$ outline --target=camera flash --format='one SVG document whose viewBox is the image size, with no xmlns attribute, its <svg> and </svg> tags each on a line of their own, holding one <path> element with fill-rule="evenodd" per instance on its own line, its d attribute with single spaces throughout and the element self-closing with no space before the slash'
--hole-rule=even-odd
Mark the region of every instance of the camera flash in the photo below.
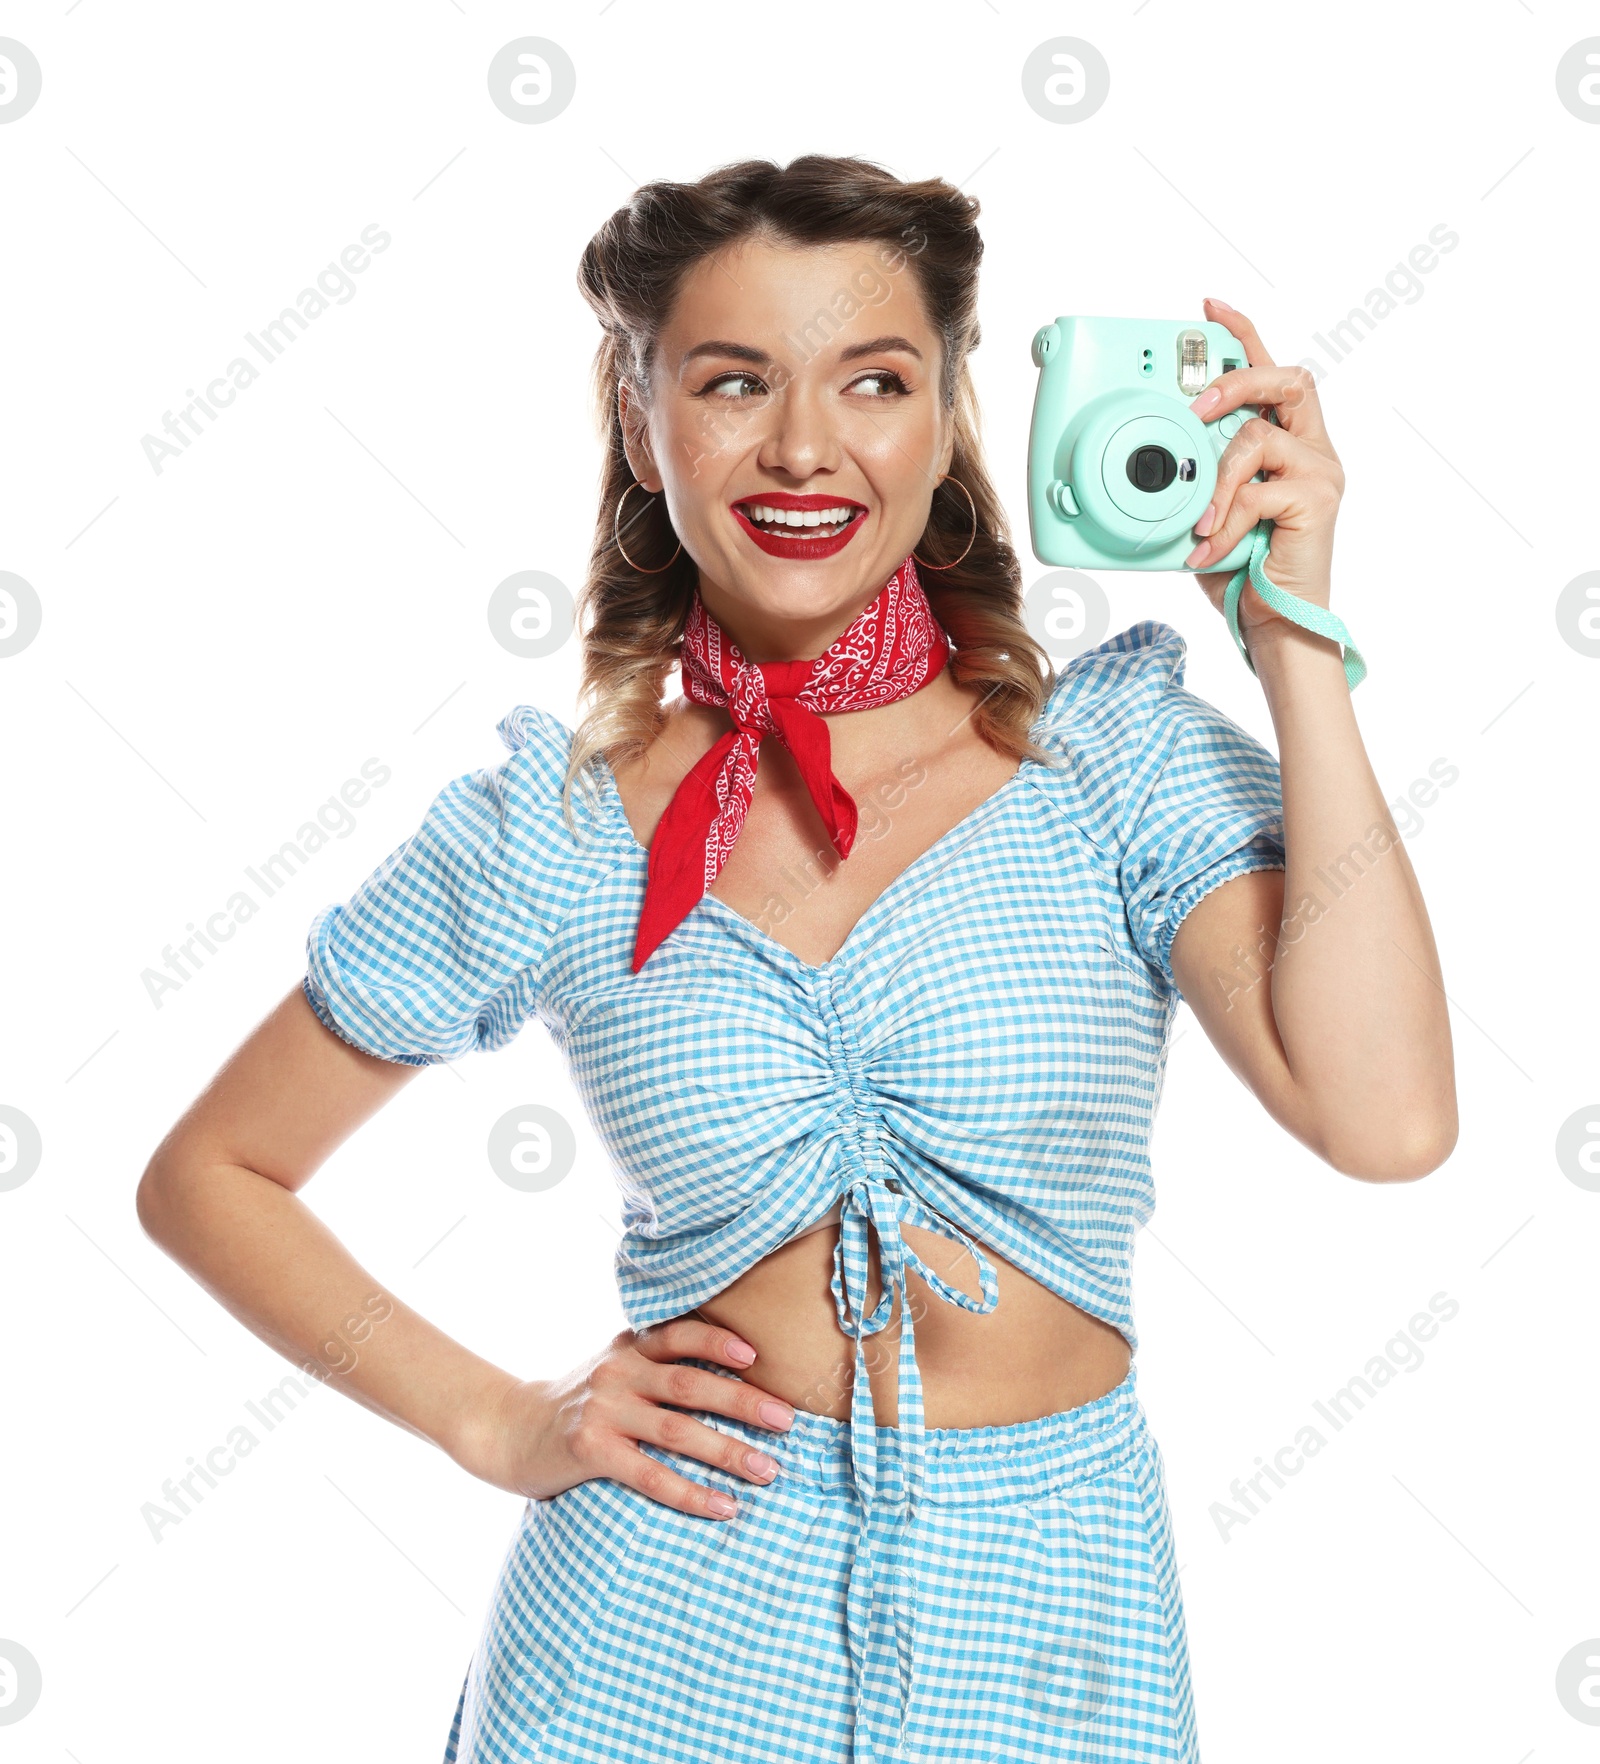
<svg viewBox="0 0 1600 1764">
<path fill-rule="evenodd" d="M 1189 329 L 1178 334 L 1178 381 L 1180 391 L 1185 398 L 1191 398 L 1199 394 L 1209 381 L 1207 339 L 1202 331 Z"/>
</svg>

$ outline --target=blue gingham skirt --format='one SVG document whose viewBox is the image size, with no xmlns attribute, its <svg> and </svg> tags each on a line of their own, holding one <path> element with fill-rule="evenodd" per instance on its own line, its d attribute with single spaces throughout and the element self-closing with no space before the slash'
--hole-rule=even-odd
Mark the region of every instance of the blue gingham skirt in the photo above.
<svg viewBox="0 0 1600 1764">
<path fill-rule="evenodd" d="M 528 1502 L 460 1694 L 444 1763 L 817 1764 L 1036 1764 L 1041 1758 L 1091 1764 L 1199 1763 L 1186 1637 L 1161 1454 L 1145 1419 L 1132 1366 L 1120 1386 L 1085 1405 L 1014 1425 L 926 1430 L 922 1493 L 909 1523 L 885 1500 L 864 1542 L 852 1477 L 849 1422 L 802 1411 L 786 1435 L 700 1410 L 697 1418 L 776 1457 L 782 1469 L 766 1487 L 648 1443 L 640 1448 L 689 1477 L 734 1495 L 740 1515 L 723 1521 L 679 1513 L 610 1478 L 592 1478 L 549 1500 Z M 896 1427 L 876 1428 L 879 1484 L 892 1496 L 905 1468 Z M 852 1578 L 867 1573 L 868 1598 L 864 1623 L 850 1615 Z"/>
</svg>

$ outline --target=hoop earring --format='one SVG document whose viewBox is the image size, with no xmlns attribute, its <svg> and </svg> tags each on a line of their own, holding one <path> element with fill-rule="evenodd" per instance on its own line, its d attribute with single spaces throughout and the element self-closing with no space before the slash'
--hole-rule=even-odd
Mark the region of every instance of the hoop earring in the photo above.
<svg viewBox="0 0 1600 1764">
<path fill-rule="evenodd" d="M 664 565 L 647 570 L 636 564 L 628 555 L 621 541 L 619 527 L 621 509 L 631 489 L 643 487 L 636 481 L 628 486 L 619 498 L 614 516 L 613 529 L 614 543 L 628 565 L 638 573 L 661 573 L 670 567 L 682 551 L 681 539 L 671 558 Z"/>
<path fill-rule="evenodd" d="M 978 518 L 975 504 L 970 491 L 961 481 L 949 478 L 947 474 L 939 479 L 940 484 L 947 481 L 955 482 L 967 497 L 972 511 L 973 531 L 962 553 L 948 564 L 936 566 L 925 562 L 913 549 L 912 555 L 923 567 L 931 570 L 940 571 L 954 567 L 962 561 L 970 550 L 975 540 L 978 527 Z"/>
</svg>

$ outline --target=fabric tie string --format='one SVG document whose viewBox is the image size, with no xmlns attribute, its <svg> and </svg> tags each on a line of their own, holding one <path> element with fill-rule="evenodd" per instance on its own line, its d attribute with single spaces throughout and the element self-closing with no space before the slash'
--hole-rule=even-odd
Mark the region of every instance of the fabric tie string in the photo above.
<svg viewBox="0 0 1600 1764">
<path fill-rule="evenodd" d="M 696 703 L 725 708 L 734 724 L 684 776 L 651 838 L 644 900 L 632 958 L 633 973 L 697 904 L 726 862 L 750 808 L 762 739 L 774 734 L 790 752 L 839 858 L 849 856 L 857 828 L 857 805 L 832 772 L 830 735 L 823 715 L 872 708 L 910 695 L 936 676 L 951 654 L 949 640 L 934 616 L 910 555 L 869 604 L 819 658 L 779 662 L 749 663 L 695 593 L 685 626 L 680 663 L 684 695 Z"/>
<path fill-rule="evenodd" d="M 916 1590 L 910 1534 L 924 1483 L 925 1436 L 923 1396 L 906 1275 L 913 1268 L 937 1298 L 976 1314 L 992 1313 L 998 1302 L 998 1274 L 977 1243 L 923 1199 L 905 1179 L 862 1175 L 843 1194 L 831 1285 L 841 1329 L 856 1341 L 850 1427 L 852 1470 L 861 1514 L 847 1594 L 847 1633 L 856 1692 L 853 1764 L 884 1764 L 904 1758 L 910 1705 L 909 1666 L 915 1655 Z M 891 1322 L 898 1292 L 901 1327 L 898 1360 L 897 1414 L 902 1482 L 898 1503 L 886 1500 L 879 1480 L 878 1439 L 864 1343 Z M 875 1737 L 870 1682 L 876 1590 L 881 1583 L 889 1588 L 893 1622 L 888 1641 L 896 1659 L 897 1692 L 890 1720 L 892 1750 L 881 1750 Z M 970 1253 L 979 1269 L 981 1298 L 975 1298 L 945 1281 L 901 1238 L 901 1221 L 936 1232 Z M 869 1224 L 878 1236 L 880 1299 L 870 1313 L 865 1312 L 870 1249 Z"/>
<path fill-rule="evenodd" d="M 1263 565 L 1270 549 L 1265 527 L 1258 527 L 1254 534 L 1248 560 L 1231 578 L 1224 593 L 1223 610 L 1238 650 L 1253 674 L 1257 673 L 1238 620 L 1238 606 L 1247 579 L 1266 606 L 1288 620 L 1339 644 L 1348 690 L 1352 692 L 1367 675 L 1367 665 L 1342 619 L 1328 608 L 1278 587 L 1266 576 Z"/>
</svg>

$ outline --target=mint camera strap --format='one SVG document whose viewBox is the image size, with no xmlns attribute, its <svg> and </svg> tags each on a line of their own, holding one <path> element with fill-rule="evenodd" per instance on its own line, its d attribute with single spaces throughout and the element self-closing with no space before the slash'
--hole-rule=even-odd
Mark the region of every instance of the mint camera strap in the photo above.
<svg viewBox="0 0 1600 1764">
<path fill-rule="evenodd" d="M 1256 529 L 1248 562 L 1234 574 L 1225 591 L 1223 611 L 1240 653 L 1253 674 L 1255 670 L 1239 627 L 1237 610 L 1246 579 L 1269 608 L 1313 633 L 1336 641 L 1341 647 L 1348 688 L 1352 692 L 1367 674 L 1367 666 L 1342 620 L 1334 612 L 1276 586 L 1265 574 L 1262 565 L 1269 551 L 1270 542 L 1265 527 Z"/>
</svg>

